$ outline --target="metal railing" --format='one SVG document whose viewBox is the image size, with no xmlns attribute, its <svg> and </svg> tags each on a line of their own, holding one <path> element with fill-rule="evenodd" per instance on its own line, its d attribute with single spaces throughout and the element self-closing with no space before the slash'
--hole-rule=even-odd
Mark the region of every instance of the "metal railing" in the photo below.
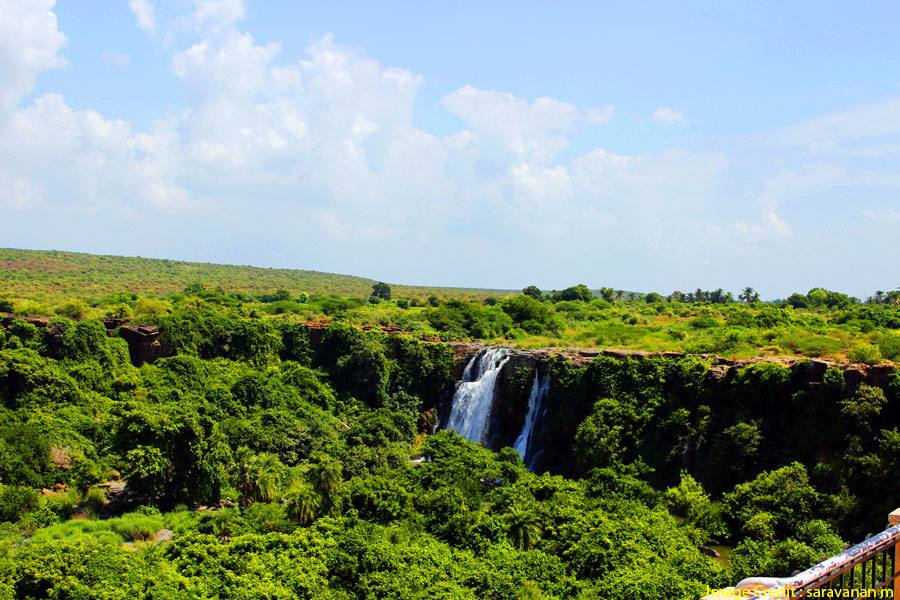
<svg viewBox="0 0 900 600">
<path fill-rule="evenodd" d="M 900 508 L 889 515 L 889 528 L 881 533 L 803 572 L 788 578 L 761 577 L 744 579 L 735 586 L 708 595 L 702 600 L 720 600 L 734 598 L 769 600 L 793 598 L 900 598 L 900 522 Z"/>
</svg>

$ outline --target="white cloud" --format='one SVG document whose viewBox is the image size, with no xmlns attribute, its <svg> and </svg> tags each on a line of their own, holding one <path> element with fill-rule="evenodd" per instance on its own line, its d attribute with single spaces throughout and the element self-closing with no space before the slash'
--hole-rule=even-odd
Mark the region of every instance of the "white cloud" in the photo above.
<svg viewBox="0 0 900 600">
<path fill-rule="evenodd" d="M 135 17 L 136 23 L 141 30 L 150 33 L 154 32 L 156 28 L 155 7 L 153 0 L 129 0 L 128 6 Z"/>
<path fill-rule="evenodd" d="M 583 123 L 594 125 L 609 123 L 616 109 L 612 105 L 584 110 L 571 103 L 544 97 L 538 98 L 530 103 L 509 93 L 492 90 L 483 90 L 467 84 L 443 98 L 443 105 L 451 113 L 465 120 L 469 131 L 474 136 L 471 141 L 492 154 L 494 162 L 505 164 L 522 160 L 549 161 L 569 145 L 568 135 Z"/>
<path fill-rule="evenodd" d="M 167 178 L 168 174 L 153 166 L 154 157 L 140 157 L 135 154 L 138 139 L 126 121 L 108 119 L 93 110 L 73 110 L 60 95 L 46 93 L 29 106 L 18 110 L 7 120 L 0 122 L 0 175 L 10 178 L 14 172 L 17 179 L 27 179 L 32 185 L 19 188 L 31 191 L 26 195 L 31 202 L 40 197 L 44 205 L 67 211 L 118 211 L 134 203 L 153 207 L 182 205 L 187 195 Z"/>
<path fill-rule="evenodd" d="M 779 137 L 785 143 L 792 145 L 802 145 L 813 151 L 829 151 L 847 143 L 890 135 L 900 134 L 900 98 L 892 98 L 865 104 L 806 121 L 788 128 Z"/>
<path fill-rule="evenodd" d="M 30 179 L 4 172 L 0 167 L 0 188 L 3 192 L 0 196 L 0 207 L 11 209 L 19 209 L 35 205 L 41 200 L 42 192 L 38 184 Z"/>
<path fill-rule="evenodd" d="M 465 265 L 485 284 L 502 285 L 491 277 L 532 277 L 534 273 L 577 273 L 580 280 L 629 264 L 640 264 L 667 281 L 690 269 L 711 273 L 746 253 L 765 266 L 792 244 L 808 243 L 795 203 L 846 186 L 880 192 L 899 188 L 896 124 L 874 122 L 893 118 L 891 102 L 851 110 L 771 134 L 756 148 L 740 142 L 726 152 L 670 149 L 647 154 L 615 152 L 598 144 L 576 153 L 569 140 L 587 127 L 611 121 L 615 107 L 585 108 L 554 98 L 525 99 L 510 93 L 464 85 L 443 98 L 443 107 L 464 122 L 461 130 L 439 137 L 414 125 L 415 102 L 424 78 L 406 69 L 385 65 L 326 36 L 308 46 L 301 56 L 285 56 L 279 42 L 261 43 L 239 26 L 247 14 L 242 2 L 195 1 L 181 19 L 170 68 L 189 94 L 186 105 L 141 129 L 91 110 L 78 110 L 53 93 L 23 103 L 40 71 L 65 64 L 58 52 L 66 39 L 57 29 L 51 2 L 32 12 L 20 36 L 0 9 L 0 68 L 7 111 L 0 114 L 0 202 L 28 224 L 28 214 L 67 218 L 89 214 L 88 231 L 105 234 L 120 225 L 164 220 L 196 240 L 191 248 L 228 245 L 217 240 L 236 235 L 235 249 L 273 244 L 310 266 L 387 276 L 385 263 L 411 281 L 445 283 L 444 269 Z M 157 29 L 152 2 L 129 3 L 142 29 Z M 897 221 L 897 212 L 884 197 L 866 217 L 883 222 Z M 682 113 L 661 106 L 653 118 L 668 123 L 685 122 Z M 150 248 L 182 239 L 162 227 Z M 10 35 L 35 52 L 26 57 L 6 44 Z M 122 251 L 148 252 L 134 241 L 127 235 Z M 727 274 L 740 271 L 740 262 L 727 267 Z M 179 218 L 161 217 L 163 212 L 180 212 Z"/>
<path fill-rule="evenodd" d="M 101 58 L 105 64 L 115 67 L 125 67 L 129 65 L 130 61 L 130 57 L 126 54 L 120 51 L 112 50 L 107 50 L 102 53 Z"/>
<path fill-rule="evenodd" d="M 193 0 L 195 8 L 193 16 L 196 24 L 199 26 L 221 26 L 225 27 L 232 26 L 244 18 L 246 9 L 243 0 Z"/>
<path fill-rule="evenodd" d="M 0 112 L 13 106 L 32 91 L 38 74 L 48 69 L 64 67 L 67 62 L 58 54 L 66 42 L 66 37 L 58 30 L 56 17 L 53 11 L 55 0 L 36 0 L 25 2 L 14 0 L 0 0 Z"/>
<path fill-rule="evenodd" d="M 736 238 L 744 243 L 763 243 L 793 237 L 793 228 L 780 217 L 777 204 L 774 198 L 766 193 L 758 201 L 760 209 L 755 219 L 739 221 L 726 225 L 724 230 L 730 238 Z"/>
<path fill-rule="evenodd" d="M 190 211 L 208 218 L 265 223 L 276 230 L 295 220 L 308 237 L 339 240 L 350 251 L 374 244 L 435 243 L 454 224 L 473 235 L 485 228 L 493 236 L 519 236 L 565 246 L 573 236 L 588 241 L 600 231 L 624 244 L 665 245 L 667 237 L 707 236 L 702 226 L 685 222 L 706 212 L 715 182 L 727 163 L 721 156 L 672 151 L 648 156 L 619 155 L 599 148 L 573 160 L 559 158 L 572 133 L 585 126 L 610 122 L 615 107 L 585 109 L 547 96 L 528 101 L 509 93 L 464 86 L 442 99 L 447 110 L 465 120 L 464 130 L 439 138 L 413 125 L 414 102 L 423 78 L 404 69 L 384 66 L 327 36 L 309 46 L 299 60 L 284 59 L 279 43 L 260 44 L 235 25 L 245 16 L 241 3 L 196 2 L 190 17 L 199 39 L 173 54 L 172 70 L 191 94 L 185 110 L 157 121 L 148 131 L 133 131 L 129 124 L 88 111 L 72 110 L 61 97 L 47 94 L 9 120 L 3 133 L 9 145 L 0 155 L 17 153 L 12 172 L 28 181 L 42 181 L 43 188 L 16 197 L 41 197 L 47 204 L 64 203 L 67 210 L 100 211 L 133 219 L 148 211 Z"/>
<path fill-rule="evenodd" d="M 652 113 L 652 119 L 658 122 L 668 124 L 676 124 L 685 122 L 685 116 L 681 112 L 669 107 L 659 107 Z"/>
</svg>

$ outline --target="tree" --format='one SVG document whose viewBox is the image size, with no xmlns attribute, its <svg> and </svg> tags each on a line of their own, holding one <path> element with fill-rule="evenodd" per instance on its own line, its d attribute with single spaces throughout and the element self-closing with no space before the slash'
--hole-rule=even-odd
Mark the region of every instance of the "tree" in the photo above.
<svg viewBox="0 0 900 600">
<path fill-rule="evenodd" d="M 556 329 L 553 306 L 523 294 L 509 297 L 503 300 L 501 307 L 504 312 L 511 317 L 514 322 L 530 333 L 540 333 L 547 329 Z"/>
<path fill-rule="evenodd" d="M 593 298 L 593 294 L 587 286 L 583 284 L 569 287 L 559 292 L 554 292 L 552 298 L 554 302 L 563 301 L 589 301 Z"/>
<path fill-rule="evenodd" d="M 808 298 L 806 295 L 798 293 L 793 293 L 787 298 L 785 302 L 789 305 L 795 308 L 806 308 L 810 303 Z"/>
<path fill-rule="evenodd" d="M 727 304 L 733 301 L 733 297 L 730 292 L 726 292 L 720 288 L 709 293 L 709 301 L 715 304 Z"/>
<path fill-rule="evenodd" d="M 287 507 L 288 516 L 302 525 L 308 524 L 315 519 L 320 508 L 322 502 L 321 498 L 311 485 L 305 482 L 298 482 L 291 487 L 283 497 Z"/>
<path fill-rule="evenodd" d="M 238 461 L 238 476 L 236 484 L 240 494 L 239 502 L 243 507 L 250 507 L 255 501 L 270 502 L 276 497 L 283 469 L 283 466 L 275 454 L 265 453 L 255 454 L 243 447 L 239 452 Z"/>
<path fill-rule="evenodd" d="M 738 299 L 746 303 L 754 303 L 759 302 L 760 298 L 759 294 L 750 286 L 744 288 L 740 294 L 739 293 Z"/>
<path fill-rule="evenodd" d="M 343 480 L 341 463 L 329 456 L 325 455 L 319 457 L 310 470 L 309 475 L 313 488 L 322 495 L 326 502 L 330 502 L 333 495 L 339 488 Z"/>
<path fill-rule="evenodd" d="M 853 422 L 858 428 L 867 433 L 871 431 L 873 425 L 887 403 L 887 399 L 884 392 L 881 388 L 864 384 L 861 384 L 851 398 L 842 399 L 839 403 L 842 416 Z"/>
<path fill-rule="evenodd" d="M 372 292 L 371 296 L 383 300 L 387 301 L 391 299 L 391 289 L 389 285 L 383 282 L 378 282 L 373 285 Z"/>
<path fill-rule="evenodd" d="M 527 550 L 533 547 L 540 538 L 541 532 L 540 520 L 537 514 L 533 511 L 516 505 L 512 507 L 506 516 L 507 534 L 514 546 L 522 550 Z"/>
<path fill-rule="evenodd" d="M 771 517 L 770 528 L 777 537 L 787 537 L 803 523 L 809 520 L 821 501 L 820 495 L 810 483 L 806 468 L 797 461 L 779 469 L 760 473 L 754 480 L 737 485 L 732 492 L 726 493 L 723 497 L 724 512 L 733 522 L 736 528 L 740 528 L 762 513 L 768 513 Z"/>
<path fill-rule="evenodd" d="M 602 287 L 599 291 L 602 298 L 608 301 L 613 301 L 616 293 L 614 289 L 610 287 Z"/>
<path fill-rule="evenodd" d="M 391 364 L 385 354 L 383 345 L 372 335 L 368 335 L 348 323 L 336 322 L 330 325 L 323 336 L 317 359 L 317 366 L 322 367 L 329 373 L 336 388 L 355 397 L 373 407 L 381 406 L 387 398 Z"/>
<path fill-rule="evenodd" d="M 522 294 L 533 298 L 539 300 L 543 299 L 543 294 L 541 290 L 536 286 L 532 285 L 528 286 L 522 290 Z"/>
<path fill-rule="evenodd" d="M 239 321 L 232 331 L 231 342 L 229 346 L 229 354 L 232 358 L 246 361 L 257 367 L 263 367 L 276 361 L 283 346 L 281 332 L 271 322 L 255 319 Z"/>
<path fill-rule="evenodd" d="M 210 504 L 219 501 L 222 481 L 225 477 L 224 466 L 231 458 L 231 453 L 216 422 L 209 415 L 201 415 L 186 403 L 173 403 L 157 404 L 132 401 L 127 403 L 117 411 L 119 423 L 112 445 L 120 455 L 125 457 L 123 474 L 128 484 L 128 489 L 139 496 L 149 497 L 161 494 L 171 501 Z"/>
</svg>

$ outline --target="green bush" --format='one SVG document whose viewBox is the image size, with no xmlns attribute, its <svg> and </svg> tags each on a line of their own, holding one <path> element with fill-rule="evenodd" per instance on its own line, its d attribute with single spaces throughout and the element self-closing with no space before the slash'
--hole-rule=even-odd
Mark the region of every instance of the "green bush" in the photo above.
<svg viewBox="0 0 900 600">
<path fill-rule="evenodd" d="M 15 485 L 0 486 L 0 521 L 15 522 L 22 518 L 29 512 L 37 509 L 40 503 L 41 496 L 39 492 L 33 489 L 27 487 Z"/>
<path fill-rule="evenodd" d="M 880 363 L 882 359 L 881 353 L 878 347 L 870 344 L 862 344 L 854 347 L 850 350 L 849 355 L 850 360 L 854 362 L 872 365 Z"/>
<path fill-rule="evenodd" d="M 900 361 L 900 334 L 896 333 L 886 333 L 879 339 L 878 347 L 882 356 L 888 359 Z"/>
</svg>

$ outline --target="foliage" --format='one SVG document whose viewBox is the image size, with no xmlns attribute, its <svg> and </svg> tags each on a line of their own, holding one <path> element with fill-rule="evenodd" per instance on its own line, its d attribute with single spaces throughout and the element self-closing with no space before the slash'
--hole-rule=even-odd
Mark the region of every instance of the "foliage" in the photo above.
<svg viewBox="0 0 900 600">
<path fill-rule="evenodd" d="M 878 387 L 812 361 L 789 368 L 777 362 L 755 362 L 723 373 L 715 357 L 658 355 L 636 357 L 600 356 L 581 364 L 552 357 L 541 363 L 552 381 L 538 436 L 544 448 L 537 473 L 528 472 L 512 448 L 490 450 L 446 431 L 432 433 L 454 383 L 454 350 L 441 340 L 475 338 L 515 340 L 520 345 L 612 346 L 648 350 L 700 349 L 734 356 L 791 353 L 842 357 L 864 347 L 891 360 L 900 317 L 886 294 L 866 304 L 821 288 L 780 304 L 763 302 L 745 289 L 738 304 L 723 290 L 639 297 L 603 287 L 596 298 L 585 285 L 545 295 L 537 288 L 465 298 L 452 291 L 416 291 L 398 286 L 367 305 L 370 280 L 347 290 L 317 288 L 294 272 L 265 273 L 125 260 L 76 255 L 72 278 L 83 284 L 88 263 L 97 281 L 90 294 L 50 295 L 42 275 L 12 267 L 5 307 L 20 311 L 41 294 L 70 318 L 54 318 L 49 327 L 10 316 L 0 333 L 0 597 L 299 598 L 397 597 L 494 598 L 690 598 L 746 575 L 781 575 L 809 565 L 877 526 L 900 491 L 895 475 L 900 465 L 900 375 Z M 160 358 L 133 367 L 115 321 L 95 320 L 108 314 L 131 314 L 159 327 Z M 118 291 L 140 265 L 164 274 L 166 290 Z M 700 552 L 701 543 L 734 546 L 732 565 L 726 569 Z M 47 267 L 57 269 L 63 255 L 45 254 Z M 84 303 L 79 314 L 63 308 L 69 301 Z"/>
</svg>

